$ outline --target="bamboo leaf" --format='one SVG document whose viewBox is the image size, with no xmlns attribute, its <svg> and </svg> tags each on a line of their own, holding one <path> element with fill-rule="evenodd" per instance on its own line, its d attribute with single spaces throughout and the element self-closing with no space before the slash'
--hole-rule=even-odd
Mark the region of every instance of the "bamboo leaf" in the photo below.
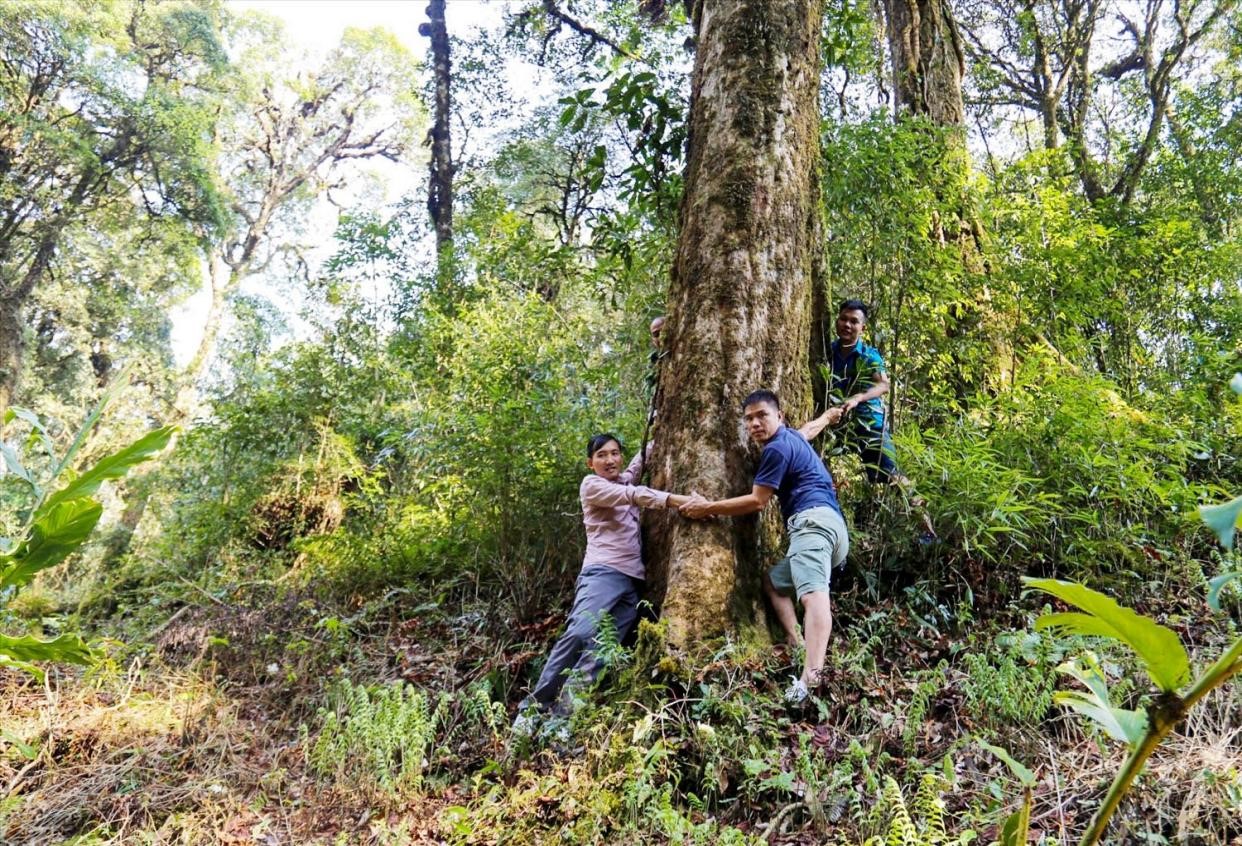
<svg viewBox="0 0 1242 846">
<path fill-rule="evenodd" d="M 165 426 L 150 432 L 128 446 L 102 459 L 63 488 L 50 496 L 40 507 L 41 512 L 63 502 L 89 496 L 95 493 L 104 481 L 123 477 L 132 467 L 151 458 L 167 446 L 176 430 L 174 426 Z"/>
<path fill-rule="evenodd" d="M 1242 495 L 1229 502 L 1217 505 L 1199 506 L 1198 510 L 1201 518 L 1217 535 L 1222 545 L 1232 550 L 1235 528 L 1242 528 Z"/>
<path fill-rule="evenodd" d="M 1058 628 L 1074 633 L 1113 638 L 1127 645 L 1139 656 L 1153 682 L 1164 692 L 1173 692 L 1189 677 L 1190 665 L 1188 654 L 1175 632 L 1132 610 L 1119 604 L 1112 598 L 1078 583 L 1051 579 L 1023 578 L 1027 586 L 1050 594 L 1081 609 L 1085 614 L 1068 613 L 1045 615 L 1036 621 L 1036 629 Z"/>
<path fill-rule="evenodd" d="M 49 509 L 45 508 L 32 525 L 28 536 L 11 552 L 0 557 L 0 589 L 26 583 L 38 572 L 58 564 L 84 543 L 99 521 L 102 511 L 101 505 L 88 497 L 55 504 Z"/>
</svg>

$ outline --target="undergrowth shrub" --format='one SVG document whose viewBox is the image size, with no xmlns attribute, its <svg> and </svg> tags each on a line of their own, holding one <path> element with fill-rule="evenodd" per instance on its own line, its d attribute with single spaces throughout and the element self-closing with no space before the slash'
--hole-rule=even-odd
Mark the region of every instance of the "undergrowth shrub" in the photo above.
<svg viewBox="0 0 1242 846">
<path fill-rule="evenodd" d="M 392 802 L 420 792 L 426 779 L 441 769 L 450 767 L 463 740 L 495 745 L 508 724 L 504 703 L 493 701 L 489 684 L 483 682 L 454 693 L 443 691 L 433 700 L 428 693 L 405 683 L 370 686 L 355 684 L 345 678 L 332 689 L 328 706 L 318 710 L 320 726 L 312 741 L 307 725 L 300 728 L 308 767 L 318 775 L 332 778 L 338 785 Z"/>
<path fill-rule="evenodd" d="M 1018 634 L 997 637 L 994 648 L 964 654 L 963 661 L 967 674 L 964 684 L 964 693 L 967 707 L 979 723 L 997 729 L 1014 725 L 1032 726 L 1038 724 L 1051 708 L 1055 686 L 1055 667 L 1063 653 L 1056 648 L 1051 638 L 1039 633 L 1026 635 Z"/>
<path fill-rule="evenodd" d="M 318 735 L 306 750 L 307 764 L 320 776 L 331 776 L 339 784 L 397 799 L 420 788 L 433 746 L 440 708 L 432 709 L 425 693 L 403 683 L 369 689 L 346 680 L 337 688 L 335 706 L 319 711 L 322 722 Z"/>
<path fill-rule="evenodd" d="M 1160 407 L 1147 408 L 1138 400 L 1126 401 L 1111 382 L 1071 369 L 1035 349 L 1017 371 L 1014 388 L 991 399 L 980 397 L 973 411 L 936 430 L 902 429 L 897 439 L 897 451 L 926 498 L 934 521 L 946 543 L 944 557 L 949 560 L 978 560 L 993 566 L 1016 560 L 1025 570 L 1040 571 L 1056 566 L 1069 573 L 1133 571 L 1159 577 L 1170 569 L 1170 563 L 1197 552 L 1185 542 L 1187 518 L 1206 488 L 1186 480 L 1187 472 L 1201 446 L 1176 419 L 1167 418 Z"/>
</svg>

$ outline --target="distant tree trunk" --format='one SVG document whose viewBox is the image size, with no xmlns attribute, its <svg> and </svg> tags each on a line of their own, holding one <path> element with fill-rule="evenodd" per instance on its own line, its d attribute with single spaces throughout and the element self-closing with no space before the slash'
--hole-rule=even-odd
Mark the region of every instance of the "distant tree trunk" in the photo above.
<svg viewBox="0 0 1242 846">
<path fill-rule="evenodd" d="M 453 181 L 455 168 L 452 159 L 451 134 L 451 84 L 452 76 L 450 46 L 445 17 L 446 0 L 430 0 L 426 10 L 431 23 L 420 24 L 420 34 L 430 37 L 434 80 L 435 117 L 429 136 L 431 152 L 429 188 L 427 206 L 436 234 L 437 257 L 442 262 L 451 254 L 453 234 Z"/>
<path fill-rule="evenodd" d="M 17 387 L 23 359 L 23 324 L 21 318 L 21 304 L 8 298 L 0 298 L 0 420 L 12 403 Z"/>
<path fill-rule="evenodd" d="M 940 166 L 967 178 L 972 167 L 966 145 L 962 86 L 965 68 L 964 46 L 948 0 L 885 0 L 885 6 L 898 119 L 904 116 L 922 116 L 948 132 L 946 155 Z M 982 383 L 994 390 L 1012 383 L 1014 359 L 1010 334 L 1005 321 L 992 305 L 992 294 L 985 280 L 978 290 L 978 297 L 950 305 L 952 320 L 946 331 L 950 338 L 983 333 L 990 350 L 990 360 Z M 963 274 L 979 276 L 986 274 L 982 226 L 971 208 L 964 206 L 952 210 L 951 218 L 941 221 L 932 237 L 958 250 Z M 962 400 L 968 392 L 968 382 L 961 379 L 954 390 Z M 968 374 L 965 364 L 955 370 L 961 377 Z"/>
<path fill-rule="evenodd" d="M 962 83 L 965 65 L 963 49 L 960 36 L 946 0 L 886 0 L 895 98 L 899 113 L 927 115 L 937 125 L 948 127 L 964 127 L 964 113 Z"/>
<path fill-rule="evenodd" d="M 752 390 L 765 386 L 780 393 L 790 419 L 798 422 L 809 411 L 808 368 L 811 275 L 815 253 L 820 115 L 818 97 L 821 0 L 704 0 L 693 7 L 698 47 L 693 75 L 689 151 L 679 239 L 669 299 L 668 349 L 652 470 L 655 485 L 720 498 L 750 491 L 756 457 L 740 424 L 740 401 Z M 671 644 L 684 647 L 702 638 L 718 635 L 754 614 L 759 582 L 756 519 L 695 523 L 651 511 L 647 548 L 653 594 L 662 601 Z"/>
</svg>

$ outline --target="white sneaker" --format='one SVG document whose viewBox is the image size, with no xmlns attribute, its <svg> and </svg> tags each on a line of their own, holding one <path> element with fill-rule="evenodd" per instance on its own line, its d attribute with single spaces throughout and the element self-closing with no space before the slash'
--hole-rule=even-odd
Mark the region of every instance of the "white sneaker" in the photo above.
<svg viewBox="0 0 1242 846">
<path fill-rule="evenodd" d="M 513 722 L 511 730 L 513 735 L 520 738 L 529 738 L 533 737 L 540 722 L 540 713 L 536 710 L 532 709 L 528 710 L 520 711 Z"/>
<path fill-rule="evenodd" d="M 795 677 L 784 695 L 784 701 L 789 705 L 798 705 L 804 702 L 809 696 L 809 691 L 805 683 L 799 678 Z"/>
</svg>

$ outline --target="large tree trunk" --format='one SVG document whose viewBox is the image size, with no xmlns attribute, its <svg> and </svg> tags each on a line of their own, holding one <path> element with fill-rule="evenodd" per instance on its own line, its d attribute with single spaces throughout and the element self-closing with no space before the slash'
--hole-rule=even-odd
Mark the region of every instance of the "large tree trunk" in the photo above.
<svg viewBox="0 0 1242 846">
<path fill-rule="evenodd" d="M 427 205 L 430 217 L 435 228 L 437 256 L 442 265 L 451 252 L 452 246 L 454 166 L 452 160 L 451 133 L 451 67 L 450 46 L 445 17 L 445 0 L 431 0 L 426 10 L 431 23 L 420 25 L 420 33 L 430 38 L 434 79 L 435 118 L 428 136 L 431 150 L 429 189 Z"/>
<path fill-rule="evenodd" d="M 751 486 L 756 457 L 740 424 L 741 399 L 760 386 L 778 391 L 795 421 L 807 413 L 810 295 L 818 185 L 820 0 L 705 0 L 694 7 L 698 50 L 693 77 L 689 153 L 679 241 L 669 299 L 668 347 L 653 467 L 653 484 L 682 491 L 694 489 L 714 499 L 748 492 Z M 648 560 L 654 599 L 661 599 L 672 645 L 681 646 L 722 633 L 754 612 L 759 582 L 756 519 L 695 523 L 660 513 L 648 522 Z"/>
</svg>

